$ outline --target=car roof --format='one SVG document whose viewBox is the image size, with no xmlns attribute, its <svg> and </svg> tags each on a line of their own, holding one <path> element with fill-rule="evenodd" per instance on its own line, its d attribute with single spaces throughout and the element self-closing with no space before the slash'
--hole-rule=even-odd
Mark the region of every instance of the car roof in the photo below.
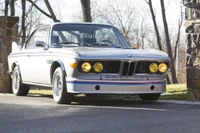
<svg viewBox="0 0 200 133">
<path fill-rule="evenodd" d="M 42 24 L 38 25 L 33 29 L 36 29 L 40 27 L 48 26 L 52 26 L 51 27 L 55 25 L 66 24 L 68 25 L 69 23 L 69 25 L 72 24 L 74 25 L 75 24 L 79 25 L 77 24 L 86 25 L 97 25 L 108 26 L 115 27 L 113 26 L 108 24 L 104 24 L 100 23 L 102 24 L 98 23 L 86 22 L 53 22 L 55 23 L 47 24 Z"/>
</svg>

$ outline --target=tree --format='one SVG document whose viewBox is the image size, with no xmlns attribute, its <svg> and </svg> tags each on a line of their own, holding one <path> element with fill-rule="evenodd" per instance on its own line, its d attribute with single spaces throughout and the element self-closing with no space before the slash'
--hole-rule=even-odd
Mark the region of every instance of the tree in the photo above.
<svg viewBox="0 0 200 133">
<path fill-rule="evenodd" d="M 128 42 L 131 47 L 135 44 L 137 44 L 143 47 L 147 46 L 148 40 L 148 36 L 151 32 L 149 25 L 146 21 L 147 16 L 147 12 L 146 8 L 142 7 L 138 8 L 140 6 L 138 6 L 130 0 L 123 1 L 119 0 L 107 0 L 106 2 L 102 2 L 95 0 L 93 0 L 91 4 L 92 10 L 92 14 L 93 22 L 104 23 L 110 24 L 113 25 L 119 29 Z M 123 6 L 120 5 L 124 4 L 123 5 Z"/>
<path fill-rule="evenodd" d="M 155 16 L 152 4 L 152 0 L 147 0 L 149 1 L 145 0 L 146 2 L 149 6 L 150 11 L 152 18 L 153 23 L 156 36 L 157 43 L 159 50 L 163 51 L 162 45 L 161 42 L 160 34 L 158 28 L 158 26 L 156 20 L 156 16 Z M 167 83 L 170 83 L 169 74 L 166 79 L 167 79 Z"/>
<path fill-rule="evenodd" d="M 92 22 L 91 12 L 90 5 L 90 0 L 81 0 L 81 4 L 82 8 L 83 18 L 84 22 Z"/>
<path fill-rule="evenodd" d="M 157 43 L 159 50 L 163 50 L 162 47 L 161 42 L 160 35 L 157 24 L 154 12 L 152 4 L 152 0 L 147 0 L 149 1 L 145 0 L 146 2 L 149 6 L 150 11 L 152 18 L 154 27 L 156 34 Z"/>
<path fill-rule="evenodd" d="M 8 12 L 9 0 L 5 0 L 5 4 L 4 15 L 7 16 L 8 16 Z"/>
<path fill-rule="evenodd" d="M 10 13 L 11 11 L 10 16 L 15 16 L 15 0 L 10 0 Z"/>
<path fill-rule="evenodd" d="M 31 0 L 26 0 L 29 2 L 37 9 L 43 14 L 51 19 L 55 22 L 60 22 L 60 20 L 58 20 L 50 4 L 48 0 L 44 0 L 47 8 L 50 13 L 49 15 L 47 12 L 46 12 L 35 3 L 38 1 L 35 1 L 35 2 Z"/>
<path fill-rule="evenodd" d="M 26 13 L 26 0 L 22 0 L 21 2 L 22 6 L 22 14 L 21 21 L 22 25 L 21 23 L 22 37 L 22 42 L 23 44 L 26 40 L 26 31 L 25 27 L 26 15 L 25 17 Z"/>
<path fill-rule="evenodd" d="M 164 28 L 165 32 L 165 36 L 167 48 L 168 54 L 171 59 L 171 63 L 172 65 L 171 70 L 172 80 L 174 84 L 178 83 L 178 80 L 177 80 L 175 68 L 174 61 L 172 53 L 172 49 L 169 35 L 168 26 L 166 18 L 165 9 L 164 1 L 162 0 L 160 0 L 161 7 L 162 17 Z"/>
</svg>

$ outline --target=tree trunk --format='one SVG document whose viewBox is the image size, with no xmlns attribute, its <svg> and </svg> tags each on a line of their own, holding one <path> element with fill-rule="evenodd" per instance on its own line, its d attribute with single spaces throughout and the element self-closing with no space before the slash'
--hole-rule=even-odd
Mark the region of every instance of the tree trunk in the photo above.
<svg viewBox="0 0 200 133">
<path fill-rule="evenodd" d="M 8 10 L 9 0 L 5 0 L 5 4 L 4 15 L 7 16 L 8 16 Z"/>
<path fill-rule="evenodd" d="M 90 0 L 81 0 L 82 11 L 83 13 L 83 18 L 84 22 L 92 22 L 91 15 L 90 2 Z"/>
<path fill-rule="evenodd" d="M 26 13 L 26 0 L 22 0 L 21 2 L 22 6 L 22 21 L 21 19 L 22 23 L 22 28 L 21 26 L 22 32 L 22 43 L 25 43 L 26 39 L 26 32 L 25 25 L 26 15 L 25 17 Z"/>
<path fill-rule="evenodd" d="M 154 27 L 156 33 L 157 43 L 159 50 L 162 50 L 161 39 L 160 41 L 160 36 L 157 24 L 155 15 L 154 14 L 153 7 L 152 6 L 152 2 L 153 1 L 149 0 L 148 4 L 149 6 L 152 18 Z"/>
<path fill-rule="evenodd" d="M 172 82 L 175 84 L 179 83 L 178 82 L 176 75 L 175 67 L 173 58 L 172 53 L 170 39 L 168 30 L 168 26 L 166 18 L 165 10 L 164 1 L 162 0 L 160 0 L 162 15 L 164 28 L 165 30 L 165 35 L 167 47 L 168 54 L 171 59 L 172 69 L 171 67 Z"/>
<path fill-rule="evenodd" d="M 48 0 L 44 0 L 47 7 L 51 15 L 51 19 L 52 18 L 54 22 L 59 22 L 61 21 L 57 19 L 55 14 L 54 13 L 54 12 Z"/>
<path fill-rule="evenodd" d="M 14 4 L 15 0 L 11 0 L 10 3 L 10 8 L 11 14 L 9 15 L 14 16 L 15 16 L 15 9 Z"/>
</svg>

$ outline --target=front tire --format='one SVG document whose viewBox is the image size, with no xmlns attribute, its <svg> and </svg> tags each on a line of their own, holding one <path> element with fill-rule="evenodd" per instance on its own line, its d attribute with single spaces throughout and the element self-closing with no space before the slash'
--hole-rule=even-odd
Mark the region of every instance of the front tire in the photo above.
<svg viewBox="0 0 200 133">
<path fill-rule="evenodd" d="M 73 99 L 73 97 L 74 95 L 67 92 L 66 83 L 65 75 L 64 74 L 61 68 L 59 66 L 55 71 L 53 75 L 52 82 L 52 88 L 54 101 L 59 104 L 70 104 Z"/>
<path fill-rule="evenodd" d="M 22 81 L 19 71 L 17 67 L 15 67 L 12 73 L 12 77 L 13 75 L 12 80 L 12 88 L 13 94 L 17 95 L 18 96 L 26 96 L 27 95 L 29 91 L 29 87 L 24 85 L 22 82 Z"/>
<path fill-rule="evenodd" d="M 161 94 L 159 93 L 157 94 L 139 94 L 140 99 L 144 101 L 154 101 L 158 100 Z"/>
</svg>

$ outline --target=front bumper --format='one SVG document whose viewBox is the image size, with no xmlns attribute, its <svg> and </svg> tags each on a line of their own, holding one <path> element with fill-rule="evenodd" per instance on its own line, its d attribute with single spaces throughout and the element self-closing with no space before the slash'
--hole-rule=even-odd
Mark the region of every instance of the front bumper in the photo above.
<svg viewBox="0 0 200 133">
<path fill-rule="evenodd" d="M 93 94 L 136 94 L 155 93 L 162 93 L 166 91 L 166 81 L 165 79 L 161 80 L 157 80 L 139 81 L 122 81 L 104 80 L 87 80 L 73 79 L 69 80 L 70 79 L 66 80 L 67 90 L 70 93 L 74 93 Z"/>
</svg>

